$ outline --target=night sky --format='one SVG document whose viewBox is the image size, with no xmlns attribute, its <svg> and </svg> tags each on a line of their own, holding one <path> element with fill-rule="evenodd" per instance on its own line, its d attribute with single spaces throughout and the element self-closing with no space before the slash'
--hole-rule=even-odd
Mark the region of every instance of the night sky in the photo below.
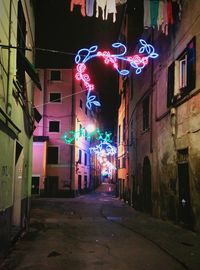
<svg viewBox="0 0 200 270">
<path fill-rule="evenodd" d="M 73 12 L 70 12 L 70 0 L 36 0 L 36 48 L 41 48 L 42 50 L 36 49 L 36 67 L 41 68 L 70 68 L 74 66 L 74 57 L 78 50 L 85 47 L 88 48 L 93 45 L 98 45 L 100 50 L 107 49 L 111 49 L 111 45 L 118 40 L 119 31 L 125 5 L 119 6 L 117 8 L 117 16 L 115 24 L 112 21 L 112 15 L 109 16 L 107 21 L 103 21 L 101 17 L 97 18 L 95 16 L 91 17 L 82 17 L 79 6 L 75 6 Z M 118 97 L 117 82 L 118 74 L 111 67 L 107 67 L 99 61 L 93 60 L 89 68 L 90 75 L 96 86 L 96 90 L 99 94 L 100 100 L 102 105 L 101 112 L 104 124 L 104 128 L 113 130 L 115 122 L 117 118 L 117 103 Z M 49 52 L 48 50 L 55 50 L 58 52 Z M 128 1 L 133 4 L 134 1 Z M 46 51 L 42 49 L 47 49 Z"/>
</svg>

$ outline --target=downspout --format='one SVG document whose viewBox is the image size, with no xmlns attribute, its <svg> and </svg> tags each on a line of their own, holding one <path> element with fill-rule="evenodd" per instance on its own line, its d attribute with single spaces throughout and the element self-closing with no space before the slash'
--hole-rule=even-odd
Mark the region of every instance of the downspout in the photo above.
<svg viewBox="0 0 200 270">
<path fill-rule="evenodd" d="M 150 84 L 151 89 L 150 94 L 151 92 L 150 99 L 150 111 L 151 109 L 150 118 L 150 153 L 154 152 L 153 151 L 153 140 L 152 142 L 153 138 L 153 95 L 154 79 L 153 81 L 154 75 L 154 61 L 151 61 L 151 86 Z M 154 35 L 154 30 L 152 27 L 152 30 L 151 41 L 153 45 Z"/>
<path fill-rule="evenodd" d="M 71 189 L 72 193 L 74 190 L 74 197 L 75 195 L 75 176 L 74 172 L 75 166 L 75 157 L 74 159 L 75 153 L 75 144 L 73 141 L 72 144 L 70 146 L 70 162 L 71 166 L 70 167 L 70 175 L 71 185 Z M 74 130 L 75 126 L 75 93 L 74 73 L 74 69 L 72 69 L 72 91 L 71 108 L 71 129 Z"/>
<path fill-rule="evenodd" d="M 10 70 L 11 54 L 11 28 L 12 20 L 11 22 L 12 14 L 12 0 L 10 0 L 9 11 L 9 27 L 8 44 L 8 66 L 7 83 L 7 87 L 6 104 L 6 114 L 11 115 L 11 109 L 9 112 L 9 107 L 11 107 L 10 100 Z"/>
</svg>

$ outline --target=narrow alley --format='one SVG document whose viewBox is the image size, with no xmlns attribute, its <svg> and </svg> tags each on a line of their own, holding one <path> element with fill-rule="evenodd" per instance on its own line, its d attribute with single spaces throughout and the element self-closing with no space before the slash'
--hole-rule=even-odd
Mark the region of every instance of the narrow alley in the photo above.
<svg viewBox="0 0 200 270">
<path fill-rule="evenodd" d="M 74 199 L 36 198 L 32 200 L 31 223 L 29 232 L 25 234 L 18 240 L 0 268 L 2 270 L 17 269 L 15 270 L 47 269 L 52 270 L 73 269 L 77 270 L 82 269 L 116 269 L 118 270 L 135 269 L 139 270 L 144 269 L 174 269 L 199 269 L 200 261 L 199 250 L 200 252 L 200 237 L 192 232 L 166 222 L 161 221 L 144 214 L 138 212 L 115 197 L 113 187 L 109 184 L 104 183 L 93 193 L 86 195 L 80 196 Z"/>
</svg>

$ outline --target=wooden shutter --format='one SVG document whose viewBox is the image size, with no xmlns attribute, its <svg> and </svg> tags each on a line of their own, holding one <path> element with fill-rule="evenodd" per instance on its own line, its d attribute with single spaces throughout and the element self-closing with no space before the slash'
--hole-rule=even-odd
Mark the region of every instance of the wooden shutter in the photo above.
<svg viewBox="0 0 200 270">
<path fill-rule="evenodd" d="M 196 47 L 195 36 L 189 43 L 187 47 L 187 93 L 195 88 L 196 78 Z"/>
<path fill-rule="evenodd" d="M 174 91 L 174 70 L 175 66 L 174 61 L 168 68 L 168 75 L 167 90 L 167 107 L 171 107 L 169 106 L 171 105 L 173 101 Z"/>
</svg>

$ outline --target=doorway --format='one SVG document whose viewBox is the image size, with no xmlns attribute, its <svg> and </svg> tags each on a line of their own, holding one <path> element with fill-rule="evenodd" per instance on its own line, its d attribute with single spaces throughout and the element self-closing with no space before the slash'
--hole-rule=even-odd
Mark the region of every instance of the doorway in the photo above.
<svg viewBox="0 0 200 270">
<path fill-rule="evenodd" d="M 39 195 L 39 185 L 40 177 L 38 176 L 32 176 L 32 195 Z"/>
<path fill-rule="evenodd" d="M 186 161 L 186 163 L 179 163 L 178 166 L 178 175 L 179 195 L 179 210 L 178 208 L 179 218 L 180 222 L 181 222 L 187 227 L 192 227 L 193 225 L 193 218 L 191 204 L 190 194 L 189 177 L 189 165 Z"/>
<path fill-rule="evenodd" d="M 144 212 L 151 214 L 152 212 L 152 206 L 151 189 L 151 167 L 150 162 L 148 157 L 145 157 L 143 163 L 143 183 L 142 187 L 143 189 L 143 206 Z"/>
<path fill-rule="evenodd" d="M 58 176 L 49 176 L 46 178 L 45 185 L 45 195 L 51 197 L 56 197 L 58 194 Z"/>
<path fill-rule="evenodd" d="M 193 217 L 191 203 L 190 194 L 190 190 L 189 169 L 189 164 L 188 159 L 189 161 L 188 151 L 188 147 L 184 149 L 178 150 L 177 154 L 178 166 L 178 180 L 179 196 L 179 200 L 178 215 L 180 222 L 184 224 L 187 227 L 192 227 L 193 225 Z"/>
<path fill-rule="evenodd" d="M 82 186 L 82 176 L 80 175 L 78 175 L 78 190 L 79 194 L 81 194 Z"/>
<path fill-rule="evenodd" d="M 23 146 L 17 141 L 16 140 L 15 149 L 15 163 L 14 180 L 13 199 L 13 204 L 12 221 L 12 225 L 17 227 L 21 225 L 21 207 L 22 191 L 22 187 L 23 169 L 24 159 Z"/>
</svg>

